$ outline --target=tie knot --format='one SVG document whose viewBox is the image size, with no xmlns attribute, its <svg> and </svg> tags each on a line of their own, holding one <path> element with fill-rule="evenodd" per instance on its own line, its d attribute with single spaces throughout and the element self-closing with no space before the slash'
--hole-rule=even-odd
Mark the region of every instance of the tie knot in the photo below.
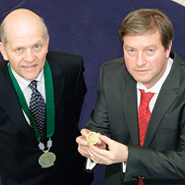
<svg viewBox="0 0 185 185">
<path fill-rule="evenodd" d="M 32 91 L 37 89 L 37 82 L 38 81 L 35 80 L 31 81 L 31 82 L 28 86 Z"/>
<path fill-rule="evenodd" d="M 139 89 L 141 93 L 141 103 L 143 101 L 149 103 L 151 99 L 154 95 L 155 94 L 150 92 L 146 93 L 145 93 L 143 89 Z"/>
</svg>

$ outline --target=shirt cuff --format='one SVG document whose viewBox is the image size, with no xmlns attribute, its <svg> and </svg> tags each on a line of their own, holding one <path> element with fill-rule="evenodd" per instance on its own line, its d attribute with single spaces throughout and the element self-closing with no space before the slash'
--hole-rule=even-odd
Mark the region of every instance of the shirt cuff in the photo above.
<svg viewBox="0 0 185 185">
<path fill-rule="evenodd" d="M 91 170 L 95 167 L 97 163 L 94 162 L 88 158 L 87 160 L 86 167 L 87 170 Z"/>
<path fill-rule="evenodd" d="M 126 171 L 126 167 L 127 163 L 125 162 L 122 163 L 123 173 L 127 172 Z"/>
</svg>

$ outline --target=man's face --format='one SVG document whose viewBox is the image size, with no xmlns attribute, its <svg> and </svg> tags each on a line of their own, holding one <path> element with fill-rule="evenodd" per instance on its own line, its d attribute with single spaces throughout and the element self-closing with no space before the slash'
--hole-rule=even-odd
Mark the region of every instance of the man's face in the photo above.
<svg viewBox="0 0 185 185">
<path fill-rule="evenodd" d="M 169 47 L 165 52 L 165 49 L 161 42 L 159 31 L 157 31 L 157 32 L 149 34 L 140 35 L 132 36 L 127 35 L 123 37 L 124 43 L 123 47 L 125 62 L 127 68 L 129 72 L 137 82 L 140 82 L 144 84 L 146 88 L 150 88 L 155 85 L 162 76 L 164 73 L 167 66 L 167 64 L 171 48 L 171 42 Z"/>
<path fill-rule="evenodd" d="M 3 48 L 3 52 L 1 51 L 2 54 L 5 60 L 9 60 L 11 68 L 19 75 L 26 79 L 31 80 L 36 78 L 43 68 L 45 64 L 46 56 L 46 55 L 48 51 L 49 35 L 46 41 L 46 38 L 44 38 L 43 31 L 41 24 L 37 24 L 32 27 L 28 25 L 29 26 L 21 27 L 21 26 L 16 28 L 16 30 L 10 30 L 10 28 L 7 28 L 7 36 L 8 42 L 5 47 L 4 45 Z"/>
</svg>

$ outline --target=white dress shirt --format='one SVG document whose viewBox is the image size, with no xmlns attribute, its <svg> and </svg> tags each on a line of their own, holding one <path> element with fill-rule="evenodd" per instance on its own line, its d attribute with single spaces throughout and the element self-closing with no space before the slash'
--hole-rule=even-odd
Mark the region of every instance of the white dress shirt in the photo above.
<svg viewBox="0 0 185 185">
<path fill-rule="evenodd" d="M 21 90 L 22 90 L 23 93 L 28 106 L 29 107 L 30 100 L 32 91 L 28 86 L 29 85 L 31 81 L 36 80 L 37 82 L 37 88 L 39 92 L 40 92 L 46 102 L 45 90 L 44 71 L 43 69 L 39 74 L 38 77 L 32 80 L 28 80 L 24 78 L 19 75 L 12 69 L 11 69 L 13 74 L 19 85 Z M 29 125 L 30 125 L 30 121 L 24 111 L 23 112 L 25 117 Z"/>
<path fill-rule="evenodd" d="M 149 92 L 154 93 L 154 95 L 151 100 L 149 104 L 150 111 L 151 113 L 153 109 L 159 93 L 163 84 L 167 77 L 171 69 L 173 63 L 173 59 L 169 58 L 168 61 L 166 69 L 163 75 L 160 79 L 152 88 L 148 89 L 141 83 L 139 82 L 137 82 L 137 95 L 138 99 L 136 100 L 138 100 L 137 104 L 138 102 L 138 107 L 139 109 L 140 101 L 141 94 L 139 90 L 139 89 L 143 89 L 145 92 L 145 93 Z"/>
</svg>

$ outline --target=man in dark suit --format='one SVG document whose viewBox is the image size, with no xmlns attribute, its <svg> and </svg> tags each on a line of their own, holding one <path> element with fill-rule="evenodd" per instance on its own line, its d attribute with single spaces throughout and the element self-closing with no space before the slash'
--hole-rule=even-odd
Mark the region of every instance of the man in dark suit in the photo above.
<svg viewBox="0 0 185 185">
<path fill-rule="evenodd" d="M 83 64 L 83 59 L 79 56 L 58 52 L 48 51 L 49 38 L 47 28 L 43 20 L 37 15 L 31 11 L 24 9 L 19 9 L 10 13 L 4 20 L 1 26 L 1 37 L 0 50 L 5 61 L 0 63 L 0 160 L 0 173 L 3 185 L 33 185 L 86 184 L 91 184 L 93 176 L 84 171 L 85 162 L 86 158 L 82 157 L 77 150 L 77 144 L 74 139 L 80 134 L 78 127 L 78 123 L 83 102 L 86 91 L 86 87 L 83 76 L 84 69 Z M 43 110 L 37 116 L 33 112 Z M 38 105 L 36 99 L 40 99 Z"/>
<path fill-rule="evenodd" d="M 107 184 L 123 184 L 126 182 L 138 180 L 142 184 L 147 179 L 185 179 L 185 62 L 180 59 L 171 49 L 173 37 L 173 27 L 168 17 L 158 10 L 146 9 L 142 9 L 131 12 L 123 21 L 119 33 L 120 39 L 124 53 L 124 58 L 115 59 L 104 64 L 101 68 L 98 89 L 97 100 L 86 129 L 81 130 L 82 136 L 78 137 L 77 141 L 79 145 L 79 152 L 96 163 L 103 164 L 107 164 L 106 168 L 105 177 Z M 86 137 L 90 131 L 100 132 L 98 144 L 94 145 L 88 144 Z M 147 104 L 142 98 L 151 95 L 152 96 Z M 89 159 L 87 169 L 92 169 L 92 163 Z"/>
</svg>

